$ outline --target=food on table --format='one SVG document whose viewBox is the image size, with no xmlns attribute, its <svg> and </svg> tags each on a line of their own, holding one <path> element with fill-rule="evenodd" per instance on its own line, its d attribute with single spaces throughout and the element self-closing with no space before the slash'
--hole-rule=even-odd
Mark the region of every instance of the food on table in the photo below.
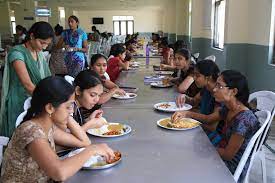
<svg viewBox="0 0 275 183">
<path fill-rule="evenodd" d="M 102 134 L 104 135 L 120 135 L 122 133 L 119 131 L 110 131 L 108 132 Z"/>
<path fill-rule="evenodd" d="M 117 161 L 121 158 L 121 153 L 119 151 L 115 151 L 114 153 L 115 155 L 114 159 L 111 160 L 106 163 L 110 164 L 113 163 Z"/>
<path fill-rule="evenodd" d="M 170 85 L 170 79 L 169 78 L 166 78 L 162 79 L 162 85 L 166 86 L 169 85 Z"/>
<path fill-rule="evenodd" d="M 167 119 L 169 118 L 163 120 L 159 123 L 163 126 L 165 126 L 171 128 L 193 128 L 199 125 L 199 122 L 197 122 L 191 119 L 186 118 L 178 120 L 174 122 L 171 121 L 171 119 Z"/>
<path fill-rule="evenodd" d="M 161 104 L 157 107 L 161 108 L 165 108 L 166 109 L 170 107 L 171 107 L 171 105 L 167 103 L 163 103 L 165 104 Z"/>
</svg>

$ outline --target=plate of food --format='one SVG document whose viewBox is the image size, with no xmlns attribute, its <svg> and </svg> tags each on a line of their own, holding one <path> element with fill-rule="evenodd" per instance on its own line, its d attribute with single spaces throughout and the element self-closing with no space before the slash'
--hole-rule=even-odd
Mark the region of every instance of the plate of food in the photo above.
<svg viewBox="0 0 275 183">
<path fill-rule="evenodd" d="M 160 81 L 151 83 L 152 88 L 153 87 L 162 88 L 172 87 L 173 85 L 174 84 L 170 83 L 170 79 L 168 78 L 164 78 Z"/>
<path fill-rule="evenodd" d="M 111 97 L 118 99 L 124 100 L 136 98 L 137 96 L 137 94 L 133 93 L 127 93 L 124 95 L 115 94 Z"/>
<path fill-rule="evenodd" d="M 183 118 L 178 120 L 174 122 L 171 121 L 171 118 L 164 118 L 159 120 L 158 119 L 157 124 L 158 126 L 166 129 L 180 131 L 185 130 L 189 130 L 198 127 L 201 123 L 198 121 L 191 118 Z"/>
<path fill-rule="evenodd" d="M 82 166 L 82 169 L 98 170 L 102 169 L 106 169 L 114 166 L 121 162 L 121 157 L 122 159 L 121 153 L 119 151 L 115 151 L 114 154 L 115 154 L 115 158 L 114 159 L 110 161 L 105 161 L 107 160 L 103 157 L 99 155 L 93 156 Z M 77 154 L 78 154 L 86 148 L 81 148 L 70 152 L 68 155 L 68 157 L 71 157 Z"/>
<path fill-rule="evenodd" d="M 180 108 L 178 107 L 177 106 L 175 102 L 160 102 L 162 103 L 158 103 L 154 105 L 154 108 L 161 111 L 168 112 L 172 112 L 181 111 L 188 110 L 192 109 L 192 106 L 188 104 L 185 104 L 181 107 Z"/>
<path fill-rule="evenodd" d="M 140 63 L 138 62 L 131 62 L 130 65 L 130 67 L 139 67 L 140 65 Z"/>
<path fill-rule="evenodd" d="M 130 126 L 126 124 L 116 123 L 108 123 L 108 124 L 103 126 L 100 128 L 95 129 L 91 129 L 87 130 L 87 133 L 98 137 L 103 137 L 107 138 L 123 136 L 129 134 L 131 131 L 132 130 Z"/>
</svg>

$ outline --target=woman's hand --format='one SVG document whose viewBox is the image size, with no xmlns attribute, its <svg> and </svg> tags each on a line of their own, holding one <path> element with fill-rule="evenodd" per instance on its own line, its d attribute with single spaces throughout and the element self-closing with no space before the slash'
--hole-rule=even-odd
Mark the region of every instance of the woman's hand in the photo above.
<svg viewBox="0 0 275 183">
<path fill-rule="evenodd" d="M 171 120 L 171 122 L 175 122 L 183 118 L 188 117 L 188 111 L 179 111 L 181 112 L 176 112 L 172 115 Z"/>
<path fill-rule="evenodd" d="M 185 94 L 181 94 L 179 95 L 178 95 L 176 99 L 176 103 L 177 107 L 181 108 L 182 106 L 183 108 L 184 103 L 185 105 L 186 99 L 186 95 Z"/>
<path fill-rule="evenodd" d="M 97 118 L 101 118 L 103 114 L 103 111 L 99 109 L 100 110 L 96 110 L 90 115 L 90 119 Z"/>
<path fill-rule="evenodd" d="M 124 96 L 126 95 L 126 93 L 123 89 L 117 88 L 115 90 L 115 94 L 121 95 Z"/>
<path fill-rule="evenodd" d="M 96 154 L 102 156 L 104 156 L 108 162 L 109 161 L 113 159 L 114 159 L 115 155 L 113 150 L 106 144 L 95 144 L 88 147 L 88 148 Z"/>
</svg>

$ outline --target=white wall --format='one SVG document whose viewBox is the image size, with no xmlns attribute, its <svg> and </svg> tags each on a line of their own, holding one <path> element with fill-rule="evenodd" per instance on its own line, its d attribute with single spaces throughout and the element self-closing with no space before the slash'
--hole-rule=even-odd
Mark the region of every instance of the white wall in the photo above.
<svg viewBox="0 0 275 183">
<path fill-rule="evenodd" d="M 11 32 L 10 25 L 9 8 L 9 4 L 7 2 L 3 2 L 1 3 L 0 4 L 0 15 L 1 19 L 0 28 L 0 32 L 2 36 L 4 35 L 6 36 L 10 34 Z"/>
<path fill-rule="evenodd" d="M 248 23 L 248 43 L 262 45 L 273 45 L 273 40 L 275 39 L 272 39 L 272 43 L 270 43 L 269 39 L 273 37 L 273 34 L 271 37 L 270 34 L 271 23 L 273 23 L 271 19 L 272 7 L 272 1 L 275 3 L 275 0 L 262 0 L 261 1 L 255 0 L 249 0 L 248 7 L 249 11 L 248 18 L 249 16 Z M 275 11 L 275 6 L 273 3 L 273 11 Z"/>
<path fill-rule="evenodd" d="M 105 31 L 109 32 L 113 32 L 113 19 L 112 21 L 113 16 L 120 16 L 129 15 L 134 16 L 134 31 L 137 32 L 155 32 L 163 29 L 162 16 L 162 14 L 161 9 L 147 8 L 146 9 L 142 9 L 133 11 L 111 10 L 97 11 L 78 11 L 78 15 L 80 20 L 80 25 L 85 31 L 90 32 L 91 32 L 92 20 L 93 17 L 103 17 L 104 19 L 104 24 L 102 25 L 96 25 L 100 32 L 104 32 Z"/>
</svg>

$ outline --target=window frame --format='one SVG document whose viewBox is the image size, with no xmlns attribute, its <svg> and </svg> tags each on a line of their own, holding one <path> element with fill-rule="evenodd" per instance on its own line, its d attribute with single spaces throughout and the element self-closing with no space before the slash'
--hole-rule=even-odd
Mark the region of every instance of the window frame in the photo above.
<svg viewBox="0 0 275 183">
<path fill-rule="evenodd" d="M 113 20 L 113 32 L 115 32 L 115 22 L 119 22 L 119 35 L 123 35 L 121 33 L 121 22 L 126 22 L 126 35 L 129 34 L 128 29 L 128 22 L 132 22 L 133 26 L 133 34 L 134 32 L 134 20 Z"/>
</svg>

